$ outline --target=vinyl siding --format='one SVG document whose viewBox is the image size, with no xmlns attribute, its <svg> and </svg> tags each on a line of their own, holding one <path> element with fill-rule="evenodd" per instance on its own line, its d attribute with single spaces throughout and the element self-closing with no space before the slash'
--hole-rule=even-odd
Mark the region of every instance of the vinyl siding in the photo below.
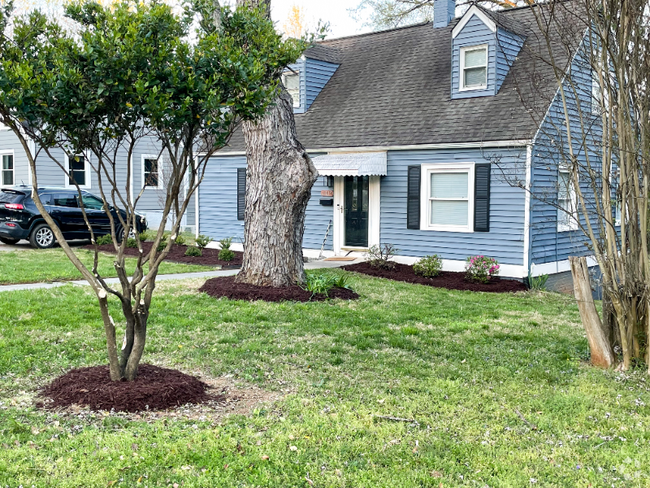
<svg viewBox="0 0 650 488">
<path fill-rule="evenodd" d="M 339 65 L 313 59 L 307 58 L 305 62 L 305 98 L 306 100 L 305 109 L 308 110 L 314 102 L 318 95 L 337 70 Z"/>
<path fill-rule="evenodd" d="M 467 256 L 481 254 L 496 258 L 501 264 L 523 265 L 524 249 L 525 195 L 523 190 L 513 187 L 507 180 L 511 178 L 523 179 L 525 174 L 525 149 L 476 150 L 394 151 L 388 152 L 388 176 L 381 178 L 381 211 L 380 238 L 382 243 L 392 243 L 397 247 L 399 255 L 419 257 L 429 254 L 437 254 L 444 259 L 455 260 L 465 260 Z M 499 170 L 493 164 L 491 177 L 490 232 L 465 233 L 407 229 L 406 213 L 407 197 L 407 166 L 435 163 L 473 162 L 478 163 L 488 163 L 499 159 Z"/>
<path fill-rule="evenodd" d="M 500 28 L 497 30 L 496 77 L 496 92 L 498 92 L 507 76 L 509 71 L 522 47 L 524 42 L 523 38 Z"/>
<path fill-rule="evenodd" d="M 246 159 L 243 155 L 236 157 L 215 157 L 210 159 L 206 171 L 205 178 L 200 187 L 199 196 L 199 232 L 209 236 L 216 240 L 226 237 L 234 237 L 236 242 L 241 242 L 244 236 L 244 222 L 237 219 L 237 169 L 247 167 Z M 306 211 L 306 221 L 303 246 L 309 249 L 320 249 L 323 243 L 329 223 L 333 216 L 333 207 L 320 206 L 321 190 L 332 189 L 325 186 L 323 177 L 319 177 L 312 189 L 312 195 Z M 332 250 L 332 230 L 330 230 L 325 249 Z"/>
<path fill-rule="evenodd" d="M 586 245 L 588 241 L 581 230 L 557 232 L 557 209 L 552 205 L 557 203 L 558 187 L 558 168 L 568 161 L 568 141 L 565 126 L 565 116 L 560 95 L 558 91 L 541 126 L 533 147 L 532 171 L 531 228 L 531 240 L 530 261 L 533 265 L 565 260 L 572 255 L 587 255 L 592 254 Z M 568 83 L 565 83 L 568 107 L 571 117 L 571 124 L 574 138 L 573 142 L 574 152 L 582 168 L 586 168 L 588 155 L 593 169 L 597 174 L 600 170 L 598 149 L 601 133 L 598 120 L 591 116 L 591 71 L 580 52 L 573 61 L 571 74 L 575 86 L 579 87 L 578 95 L 586 129 L 582 131 L 578 113 L 576 99 Z M 580 179 L 580 186 L 585 197 L 588 209 L 593 211 L 594 199 L 594 191 L 586 176 Z M 597 221 L 594 216 L 591 223 L 597 231 Z M 586 223 L 580 211 L 582 224 Z"/>
</svg>

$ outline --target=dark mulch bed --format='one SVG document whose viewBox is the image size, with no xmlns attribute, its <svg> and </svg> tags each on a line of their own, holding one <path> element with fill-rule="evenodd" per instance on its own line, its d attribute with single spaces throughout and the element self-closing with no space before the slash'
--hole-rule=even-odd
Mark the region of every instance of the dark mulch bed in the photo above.
<svg viewBox="0 0 650 488">
<path fill-rule="evenodd" d="M 524 291 L 528 288 L 521 282 L 514 280 L 495 278 L 486 284 L 472 282 L 465 280 L 465 274 L 460 272 L 443 272 L 438 276 L 434 278 L 426 278 L 415 274 L 412 266 L 396 263 L 392 270 L 387 270 L 376 268 L 371 266 L 366 262 L 344 266 L 342 269 L 377 277 L 385 278 L 393 280 L 455 290 L 462 290 L 486 292 L 503 293 Z"/>
<path fill-rule="evenodd" d="M 243 253 L 234 251 L 236 257 L 231 261 L 224 261 L 218 259 L 219 249 L 206 248 L 202 250 L 203 256 L 184 256 L 188 246 L 173 244 L 171 249 L 165 260 L 181 263 L 211 266 L 220 266 L 223 268 L 237 268 L 241 267 L 243 257 Z M 100 251 L 108 253 L 115 254 L 115 250 L 112 244 L 98 246 Z M 140 251 L 136 248 L 126 248 L 124 253 L 128 256 L 138 256 Z M 150 252 L 153 242 L 144 242 L 142 245 L 145 255 Z M 93 245 L 86 245 L 85 249 L 95 250 Z"/>
<path fill-rule="evenodd" d="M 329 296 L 321 294 L 312 295 L 312 293 L 303 289 L 296 285 L 288 287 L 275 288 L 271 287 L 264 287 L 240 283 L 235 283 L 235 276 L 214 278 L 206 281 L 199 291 L 204 292 L 213 297 L 218 298 L 225 298 L 233 300 L 243 300 L 250 301 L 261 300 L 271 302 L 294 301 L 302 302 L 315 301 L 322 301 L 337 298 L 348 300 L 358 299 L 359 295 L 351 290 L 343 288 L 334 288 L 329 291 Z"/>
<path fill-rule="evenodd" d="M 197 404 L 223 399 L 210 395 L 205 391 L 210 387 L 197 378 L 185 374 L 179 371 L 144 364 L 140 365 L 137 379 L 132 382 L 111 382 L 108 365 L 75 369 L 57 378 L 40 392 L 38 396 L 51 401 L 43 402 L 38 405 L 49 409 L 70 407 L 71 405 L 86 406 L 94 410 L 111 410 L 127 412 L 134 412 L 171 409 L 188 403 Z"/>
</svg>

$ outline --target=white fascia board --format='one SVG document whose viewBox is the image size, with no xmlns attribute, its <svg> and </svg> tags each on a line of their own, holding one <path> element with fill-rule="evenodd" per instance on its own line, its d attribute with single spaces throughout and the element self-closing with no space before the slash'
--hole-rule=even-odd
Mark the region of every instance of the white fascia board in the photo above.
<svg viewBox="0 0 650 488">
<path fill-rule="evenodd" d="M 343 147 L 333 148 L 308 148 L 307 153 L 327 153 L 331 154 L 340 153 L 356 153 L 371 152 L 394 151 L 419 150 L 452 149 L 475 149 L 498 148 L 510 148 L 527 146 L 531 143 L 531 139 L 520 139 L 516 140 L 455 143 L 430 144 L 410 145 L 378 146 Z M 217 152 L 213 157 L 230 156 L 246 156 L 246 151 Z"/>
<path fill-rule="evenodd" d="M 452 32 L 452 39 L 456 38 L 471 19 L 475 15 L 493 32 L 497 31 L 496 23 L 479 8 L 474 5 L 465 13 Z"/>
</svg>

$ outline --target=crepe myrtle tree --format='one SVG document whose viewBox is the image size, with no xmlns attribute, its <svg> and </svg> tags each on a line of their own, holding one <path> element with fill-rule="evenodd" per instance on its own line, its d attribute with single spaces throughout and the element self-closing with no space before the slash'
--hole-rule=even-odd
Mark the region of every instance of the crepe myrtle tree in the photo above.
<svg viewBox="0 0 650 488">
<path fill-rule="evenodd" d="M 539 35 L 531 36 L 518 56 L 530 67 L 516 81 L 521 100 L 540 127 L 530 170 L 539 176 L 530 188 L 520 181 L 518 185 L 530 193 L 534 205 L 541 205 L 541 212 L 551 216 L 549 222 L 570 237 L 585 244 L 585 254 L 591 254 L 598 265 L 603 293 L 602 319 L 593 301 L 586 258 L 570 257 L 576 297 L 590 347 L 592 364 L 603 367 L 615 366 L 624 371 L 644 362 L 650 369 L 650 257 L 648 243 L 650 172 L 650 12 L 647 0 L 550 0 L 531 9 Z M 553 206 L 558 213 L 546 211 Z"/>
<path fill-rule="evenodd" d="M 144 351 L 150 308 L 159 266 L 169 252 L 189 201 L 201 182 L 208 159 L 227 143 L 238 122 L 261 119 L 276 94 L 278 77 L 286 65 L 296 60 L 303 48 L 299 41 L 283 41 L 267 18 L 256 10 L 233 10 L 219 8 L 218 4 L 196 2 L 184 5 L 179 16 L 169 6 L 157 1 L 141 3 L 122 1 L 108 7 L 92 2 L 69 4 L 65 15 L 79 26 L 74 36 L 36 10 L 25 17 L 12 19 L 12 34 L 2 36 L 0 59 L 0 120 L 16 134 L 26 152 L 33 177 L 33 200 L 67 256 L 86 279 L 97 296 L 107 342 L 111 380 L 134 380 Z M 114 264 L 120 284 L 111 287 L 98 272 L 98 247 L 82 202 L 83 215 L 95 245 L 95 258 L 91 268 L 84 265 L 67 243 L 58 225 L 44 206 L 38 194 L 38 156 L 47 155 L 57 163 L 83 198 L 73 176 L 57 155 L 61 148 L 69 156 L 87 154 L 104 210 L 109 214 L 112 242 L 116 252 Z M 135 145 L 146 140 L 157 142 L 166 168 L 162 219 L 150 251 L 146 253 L 136 232 L 139 254 L 131 277 L 125 267 L 126 236 L 139 228 L 137 208 L 144 189 L 130 187 Z M 12 6 L 5 3 L 0 21 L 4 33 L 8 30 Z M 119 302 L 123 317 L 116 323 L 109 307 L 111 296 Z M 171 239 L 159 250 L 165 228 L 171 229 Z M 119 170 L 126 165 L 126 179 L 119 179 Z M 122 208 L 126 214 L 107 212 L 113 207 Z M 124 331 L 122 343 L 118 344 L 119 324 Z M 29 149 L 34 140 L 35 154 Z"/>
</svg>

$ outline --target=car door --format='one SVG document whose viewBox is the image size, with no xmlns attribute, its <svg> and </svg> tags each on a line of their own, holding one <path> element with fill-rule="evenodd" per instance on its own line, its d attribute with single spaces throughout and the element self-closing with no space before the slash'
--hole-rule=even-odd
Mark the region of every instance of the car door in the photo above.
<svg viewBox="0 0 650 488">
<path fill-rule="evenodd" d="M 78 205 L 75 192 L 65 191 L 52 192 L 52 206 L 49 213 L 57 220 L 64 235 L 67 239 L 82 238 L 89 233 L 84 220 L 82 212 Z"/>
<path fill-rule="evenodd" d="M 110 221 L 108 215 L 103 208 L 103 202 L 98 198 L 93 195 L 83 192 L 80 205 L 78 195 L 77 199 L 79 206 L 84 208 L 89 221 L 93 229 L 93 232 L 100 234 L 105 234 L 110 233 Z"/>
</svg>

